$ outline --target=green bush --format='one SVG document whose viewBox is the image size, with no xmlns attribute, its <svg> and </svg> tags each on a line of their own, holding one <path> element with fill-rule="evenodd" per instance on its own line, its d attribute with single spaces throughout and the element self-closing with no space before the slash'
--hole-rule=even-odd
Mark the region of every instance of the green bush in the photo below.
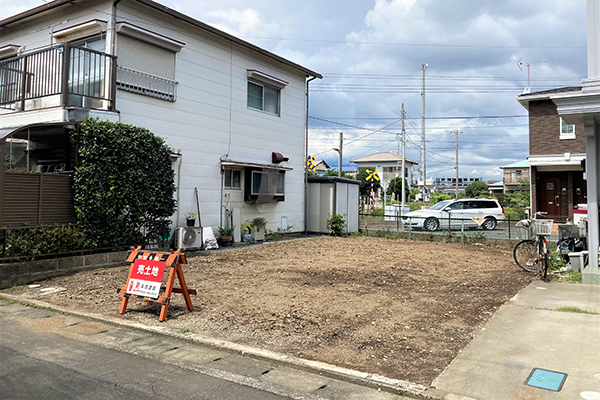
<svg viewBox="0 0 600 400">
<path fill-rule="evenodd" d="M 344 232 L 346 227 L 345 215 L 338 214 L 333 211 L 329 216 L 327 220 L 327 228 L 331 235 L 337 236 L 341 236 Z"/>
<path fill-rule="evenodd" d="M 485 182 L 481 181 L 474 181 L 466 186 L 465 190 L 465 194 L 468 198 L 489 197 L 489 191 L 488 186 Z"/>
<path fill-rule="evenodd" d="M 504 209 L 505 213 L 505 217 L 508 221 L 509 218 L 512 221 L 518 221 L 526 218 L 526 214 L 524 209 L 519 207 L 505 207 Z"/>
<path fill-rule="evenodd" d="M 43 226 L 38 228 L 26 229 L 14 229 L 9 231 L 6 241 L 6 257 L 29 256 L 35 256 L 58 253 L 64 253 L 85 248 L 85 235 L 77 227 L 69 226 Z"/>
<path fill-rule="evenodd" d="M 430 194 L 430 199 L 432 204 L 434 204 L 444 200 L 454 199 L 456 195 L 438 192 L 434 192 Z"/>
<path fill-rule="evenodd" d="M 80 160 L 80 165 L 76 167 L 74 177 L 74 204 L 79 224 L 85 233 L 91 247 L 104 247 L 125 244 L 141 244 L 140 242 L 154 240 L 170 231 L 170 217 L 175 210 L 174 187 L 174 172 L 171 165 L 170 150 L 163 140 L 146 129 L 120 123 L 113 123 L 96 119 L 88 119 L 83 122 L 79 133 L 74 133 L 72 137 Z"/>
</svg>

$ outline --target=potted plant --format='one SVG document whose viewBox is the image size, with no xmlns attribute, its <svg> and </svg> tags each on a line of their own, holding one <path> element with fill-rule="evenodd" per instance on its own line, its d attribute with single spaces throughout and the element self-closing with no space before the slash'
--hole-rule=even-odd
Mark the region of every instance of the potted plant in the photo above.
<svg viewBox="0 0 600 400">
<path fill-rule="evenodd" d="M 251 223 L 252 227 L 251 231 L 253 236 L 255 240 L 260 241 L 264 241 L 265 237 L 265 229 L 267 222 L 266 218 L 261 217 L 257 217 L 253 219 Z"/>
<path fill-rule="evenodd" d="M 188 227 L 193 227 L 195 226 L 196 214 L 192 213 L 185 214 L 186 224 Z"/>
<path fill-rule="evenodd" d="M 252 229 L 252 223 L 250 220 L 246 220 L 244 224 L 241 227 L 243 232 L 242 236 L 242 240 L 247 244 L 251 244 L 253 241 L 253 237 L 251 233 Z"/>
<path fill-rule="evenodd" d="M 219 241 L 221 246 L 222 246 L 226 247 L 231 245 L 232 236 L 235 229 L 235 225 L 231 227 L 218 227 L 217 230 L 220 236 Z"/>
</svg>

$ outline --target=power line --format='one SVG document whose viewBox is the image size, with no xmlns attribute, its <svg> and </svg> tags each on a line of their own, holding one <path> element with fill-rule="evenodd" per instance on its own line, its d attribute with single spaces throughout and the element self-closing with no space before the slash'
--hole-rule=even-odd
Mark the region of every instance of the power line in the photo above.
<svg viewBox="0 0 600 400">
<path fill-rule="evenodd" d="M 430 117 L 426 117 L 426 119 L 434 120 L 435 119 L 441 120 L 446 119 L 488 119 L 511 118 L 528 118 L 530 115 L 493 115 L 491 116 L 464 116 Z M 351 119 L 363 119 L 361 118 L 335 117 L 321 117 L 309 116 L 309 118 L 320 120 L 327 122 L 334 123 L 338 123 L 329 120 L 340 119 L 338 120 Z M 396 120 L 398 118 L 390 117 L 376 117 L 374 118 L 363 118 L 366 119 L 392 119 Z M 420 118 L 414 118 L 409 116 L 407 119 L 410 120 L 420 120 Z M 407 115 L 409 114 L 405 112 Z"/>
<path fill-rule="evenodd" d="M 455 44 L 418 43 L 379 42 L 359 41 L 349 42 L 345 40 L 304 39 L 286 38 L 252 36 L 244 36 L 241 38 L 248 39 L 270 40 L 303 42 L 309 42 L 313 43 L 317 42 L 324 43 L 350 44 L 371 45 L 402 46 L 435 47 L 477 48 L 486 48 L 509 49 L 558 49 L 587 49 L 587 46 L 518 46 L 496 45 L 477 45 Z"/>
<path fill-rule="evenodd" d="M 349 73 L 323 73 L 324 80 L 328 77 L 333 77 L 342 78 L 347 77 L 367 79 L 406 79 L 419 80 L 420 76 L 416 75 L 396 74 L 375 74 L 359 73 L 355 74 Z M 431 75 L 427 77 L 436 80 L 498 80 L 505 81 L 509 80 L 526 81 L 526 77 L 520 76 L 489 76 L 467 75 Z M 540 76 L 538 77 L 531 78 L 531 81 L 544 81 L 567 80 L 578 80 L 585 79 L 585 76 L 580 76 L 566 77 L 558 76 L 554 77 L 550 76 Z"/>
</svg>

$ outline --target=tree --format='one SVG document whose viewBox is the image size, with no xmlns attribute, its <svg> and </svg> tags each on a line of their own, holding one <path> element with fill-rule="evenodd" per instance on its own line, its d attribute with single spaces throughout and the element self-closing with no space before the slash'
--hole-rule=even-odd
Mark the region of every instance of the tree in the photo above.
<svg viewBox="0 0 600 400">
<path fill-rule="evenodd" d="M 86 234 L 91 246 L 103 247 L 117 245 L 141 243 L 144 239 L 155 239 L 169 231 L 170 220 L 166 219 L 173 214 L 176 205 L 174 197 L 174 172 L 171 165 L 170 150 L 163 140 L 146 129 L 120 123 L 113 123 L 96 119 L 87 119 L 81 125 L 80 133 L 73 133 L 72 140 L 76 145 L 80 163 L 76 168 L 74 176 L 74 202 L 78 223 Z"/>
<path fill-rule="evenodd" d="M 436 203 L 444 200 L 448 200 L 456 197 L 453 195 L 440 192 L 433 192 L 431 193 L 430 194 L 430 199 L 432 203 Z"/>
<path fill-rule="evenodd" d="M 338 176 L 338 171 L 334 169 L 330 169 L 326 171 L 322 176 Z M 347 173 L 343 171 L 342 172 L 342 178 L 346 178 L 353 179 L 353 177 Z"/>
<path fill-rule="evenodd" d="M 355 178 L 360 181 L 360 186 L 359 190 L 361 195 L 369 195 L 372 187 L 375 193 L 377 193 L 381 185 L 380 181 L 376 180 L 372 178 L 371 180 L 367 181 L 366 179 L 369 174 L 366 170 L 368 169 L 372 174 L 377 168 L 369 167 L 365 167 L 367 168 L 360 169 Z"/>
<path fill-rule="evenodd" d="M 488 186 L 485 182 L 481 181 L 474 181 L 468 185 L 465 189 L 465 193 L 467 197 L 471 198 L 484 197 L 489 197 L 489 191 Z"/>
<path fill-rule="evenodd" d="M 402 177 L 396 177 L 390 181 L 389 184 L 386 194 L 389 195 L 395 194 L 396 200 L 401 200 L 402 196 L 402 185 L 403 181 L 404 181 Z M 407 200 L 409 197 L 409 188 L 407 183 L 405 183 L 405 194 Z"/>
</svg>

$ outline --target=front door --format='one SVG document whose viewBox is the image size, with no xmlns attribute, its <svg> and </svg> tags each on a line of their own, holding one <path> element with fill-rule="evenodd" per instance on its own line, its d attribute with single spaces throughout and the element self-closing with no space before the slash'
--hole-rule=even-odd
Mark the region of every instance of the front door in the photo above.
<svg viewBox="0 0 600 400">
<path fill-rule="evenodd" d="M 560 178 L 541 178 L 540 202 L 540 211 L 548 213 L 547 214 L 546 218 L 553 219 L 559 223 L 561 215 L 560 208 Z"/>
</svg>

